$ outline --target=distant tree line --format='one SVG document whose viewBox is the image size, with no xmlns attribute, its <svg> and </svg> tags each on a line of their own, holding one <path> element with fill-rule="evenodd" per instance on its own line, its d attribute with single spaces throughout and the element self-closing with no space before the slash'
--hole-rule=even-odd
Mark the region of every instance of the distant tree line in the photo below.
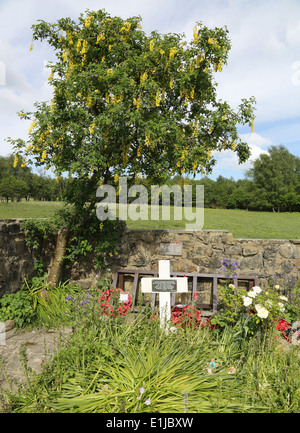
<svg viewBox="0 0 300 433">
<path fill-rule="evenodd" d="M 215 181 L 206 177 L 199 180 L 188 180 L 188 185 L 204 185 L 204 204 L 206 208 L 218 208 L 241 209 L 256 211 L 295 212 L 300 212 L 300 159 L 289 152 L 283 145 L 278 146 L 272 146 L 267 153 L 262 154 L 253 162 L 252 167 L 246 174 L 244 179 L 235 180 L 232 178 L 226 178 L 220 175 Z M 184 180 L 181 176 L 176 176 L 168 181 L 168 187 L 177 184 L 184 185 Z M 148 180 L 140 180 L 141 183 L 149 187 L 150 183 Z M 195 187 L 192 192 L 195 194 Z"/>
<path fill-rule="evenodd" d="M 60 180 L 58 184 L 56 180 L 42 173 L 38 174 L 32 173 L 31 167 L 23 167 L 19 164 L 14 168 L 14 156 L 11 155 L 6 157 L 0 157 L 0 199 L 6 201 L 19 201 L 23 199 L 29 200 L 30 199 L 48 201 L 58 200 L 61 190 L 64 186 L 64 180 Z"/>
<path fill-rule="evenodd" d="M 253 162 L 252 167 L 246 174 L 244 179 L 236 180 L 219 176 L 215 181 L 204 176 L 201 180 L 189 179 L 187 184 L 194 185 L 204 185 L 204 204 L 206 208 L 217 208 L 244 209 L 256 211 L 300 212 L 300 158 L 291 154 L 283 145 L 271 147 L 267 153 L 263 153 Z M 14 156 L 0 157 L 0 197 L 5 201 L 27 199 L 50 201 L 59 200 L 62 190 L 66 188 L 69 180 L 61 178 L 58 183 L 52 178 L 43 174 L 33 174 L 30 167 L 13 166 Z M 178 175 L 168 181 L 168 186 L 184 184 L 184 179 Z M 145 185 L 149 192 L 148 197 L 151 198 L 150 187 L 152 183 L 150 179 L 143 179 L 139 178 L 138 182 Z M 195 187 L 192 192 L 195 193 Z"/>
</svg>

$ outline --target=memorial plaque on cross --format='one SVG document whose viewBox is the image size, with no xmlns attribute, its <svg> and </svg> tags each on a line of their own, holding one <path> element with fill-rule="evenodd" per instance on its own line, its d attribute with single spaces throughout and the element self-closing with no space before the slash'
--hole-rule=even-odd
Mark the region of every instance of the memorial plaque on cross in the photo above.
<svg viewBox="0 0 300 433">
<path fill-rule="evenodd" d="M 171 293 L 188 293 L 188 280 L 186 277 L 176 278 L 170 277 L 170 260 L 159 260 L 159 278 L 149 278 L 145 277 L 141 279 L 141 291 L 144 293 L 158 293 L 159 295 L 160 326 L 163 328 L 166 328 L 171 318 Z"/>
</svg>

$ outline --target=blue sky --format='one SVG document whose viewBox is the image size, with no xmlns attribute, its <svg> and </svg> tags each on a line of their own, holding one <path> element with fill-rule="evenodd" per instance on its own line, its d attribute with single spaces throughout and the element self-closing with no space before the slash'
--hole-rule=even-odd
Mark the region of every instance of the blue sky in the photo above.
<svg viewBox="0 0 300 433">
<path fill-rule="evenodd" d="M 216 155 L 217 162 L 211 178 L 215 179 L 219 175 L 236 179 L 244 177 L 245 171 L 251 167 L 251 161 L 268 150 L 269 146 L 283 144 L 293 155 L 300 156 L 300 0 L 150 0 L 50 0 L 46 1 L 34 0 L 0 0 L 0 155 L 6 155 L 12 152 L 10 145 L 3 140 L 7 137 L 26 139 L 29 124 L 20 120 L 16 113 L 22 110 L 32 110 L 35 101 L 51 100 L 51 89 L 46 82 L 50 71 L 44 67 L 46 62 L 54 58 L 52 51 L 46 44 L 35 43 L 34 49 L 30 52 L 29 48 L 32 41 L 31 25 L 41 19 L 52 22 L 62 17 L 71 17 L 75 19 L 87 9 L 93 10 L 104 9 L 112 15 L 124 18 L 141 15 L 144 32 L 149 33 L 154 30 L 164 33 L 172 32 L 183 33 L 190 39 L 195 21 L 201 21 L 208 27 L 220 27 L 227 26 L 232 44 L 227 66 L 217 76 L 219 98 L 228 102 L 232 107 L 236 107 L 242 98 L 256 97 L 257 103 L 256 118 L 253 135 L 248 127 L 239 129 L 239 134 L 251 147 L 253 157 L 246 163 L 239 166 L 235 153 L 228 151 Z"/>
</svg>

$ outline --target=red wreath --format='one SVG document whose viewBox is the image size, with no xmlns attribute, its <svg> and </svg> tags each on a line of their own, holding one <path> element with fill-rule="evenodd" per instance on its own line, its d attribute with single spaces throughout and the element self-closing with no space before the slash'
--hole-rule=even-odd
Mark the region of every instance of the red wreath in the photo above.
<svg viewBox="0 0 300 433">
<path fill-rule="evenodd" d="M 104 315 L 118 317 L 122 316 L 126 316 L 129 310 L 132 306 L 132 299 L 128 293 L 128 302 L 124 302 L 120 303 L 119 298 L 120 300 L 120 293 L 126 293 L 124 290 L 116 288 L 110 288 L 100 294 L 98 301 L 100 304 L 100 310 Z"/>
</svg>

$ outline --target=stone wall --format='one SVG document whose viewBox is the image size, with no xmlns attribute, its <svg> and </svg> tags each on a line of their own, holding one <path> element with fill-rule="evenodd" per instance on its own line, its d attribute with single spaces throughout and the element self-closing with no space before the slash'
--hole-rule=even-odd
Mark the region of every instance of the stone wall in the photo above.
<svg viewBox="0 0 300 433">
<path fill-rule="evenodd" d="M 222 258 L 226 258 L 239 263 L 237 274 L 257 276 L 261 287 L 265 287 L 268 283 L 267 279 L 272 275 L 277 277 L 283 290 L 290 292 L 295 286 L 295 279 L 297 275 L 297 268 L 300 268 L 300 239 L 290 240 L 235 239 L 229 231 L 207 230 L 198 231 L 172 230 L 167 231 L 163 230 L 128 230 L 123 236 L 122 243 L 118 251 L 118 257 L 111 261 L 110 267 L 113 272 L 117 267 L 132 269 L 142 269 L 157 270 L 157 264 L 159 259 L 169 259 L 171 263 L 171 271 L 188 273 L 192 272 L 222 274 L 221 267 Z M 161 245 L 166 243 L 182 245 L 182 255 L 161 255 Z"/>
<path fill-rule="evenodd" d="M 268 278 L 272 275 L 277 276 L 283 289 L 288 293 L 294 288 L 297 274 L 297 268 L 300 268 L 300 239 L 290 240 L 235 239 L 231 233 L 225 230 L 220 231 L 206 230 L 198 231 L 172 230 L 127 230 L 122 237 L 122 241 L 117 250 L 118 254 L 111 258 L 107 258 L 106 274 L 113 274 L 115 270 L 122 268 L 133 269 L 157 270 L 158 260 L 168 258 L 171 262 L 171 270 L 175 272 L 221 273 L 221 260 L 225 258 L 239 263 L 238 274 L 257 276 L 262 287 L 266 286 Z M 0 220 L 0 296 L 6 293 L 10 293 L 19 290 L 25 277 L 30 277 L 34 275 L 34 261 L 30 251 L 25 242 L 25 235 L 20 229 L 20 220 Z M 101 276 L 99 270 L 94 269 L 90 264 L 88 268 L 79 263 L 75 263 L 73 267 L 68 271 L 68 275 L 79 281 L 85 287 L 95 283 Z M 181 255 L 166 255 L 161 248 L 163 244 L 175 244 L 181 247 Z"/>
<path fill-rule="evenodd" d="M 13 293 L 19 290 L 21 287 L 25 277 L 31 278 L 34 274 L 34 262 L 30 251 L 26 245 L 24 233 L 20 229 L 20 220 L 16 219 L 8 219 L 6 220 L 0 220 L 0 296 L 6 293 Z"/>
</svg>

